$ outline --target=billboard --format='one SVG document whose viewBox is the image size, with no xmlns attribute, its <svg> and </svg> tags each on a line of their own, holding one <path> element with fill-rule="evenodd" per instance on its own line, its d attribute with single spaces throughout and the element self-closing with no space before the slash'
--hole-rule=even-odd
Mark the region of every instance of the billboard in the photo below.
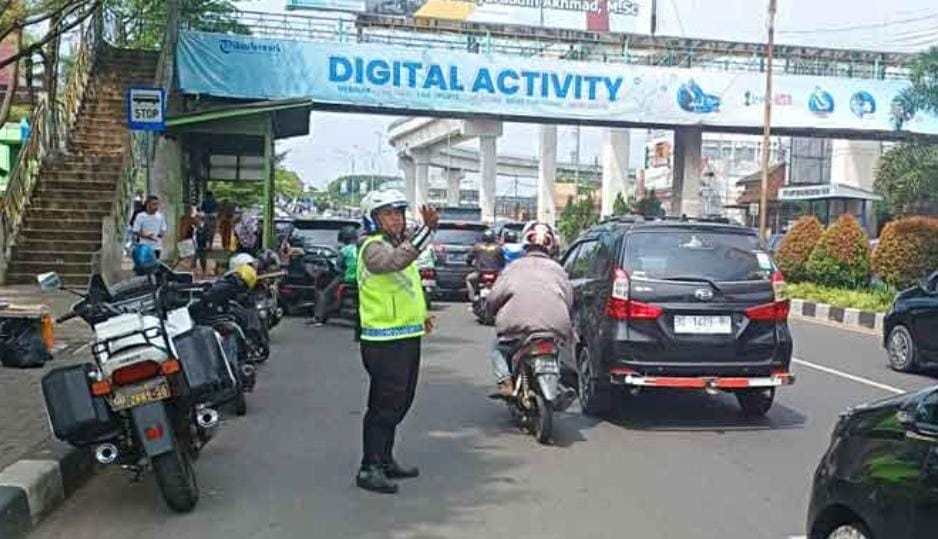
<svg viewBox="0 0 938 539">
<path fill-rule="evenodd" d="M 515 119 L 617 122 L 621 125 L 698 126 L 705 128 L 745 128 L 757 133 L 763 124 L 764 80 L 760 73 L 743 73 L 480 54 L 440 49 L 397 48 L 379 44 L 317 43 L 181 31 L 177 55 L 179 89 L 187 93 L 246 99 L 308 98 L 320 103 L 356 108 L 462 114 L 485 114 Z M 775 82 L 773 127 L 817 131 L 893 132 L 890 110 L 895 97 L 909 84 L 904 81 L 777 75 Z M 938 136 L 938 115 L 922 111 L 905 121 L 903 130 Z"/>
</svg>

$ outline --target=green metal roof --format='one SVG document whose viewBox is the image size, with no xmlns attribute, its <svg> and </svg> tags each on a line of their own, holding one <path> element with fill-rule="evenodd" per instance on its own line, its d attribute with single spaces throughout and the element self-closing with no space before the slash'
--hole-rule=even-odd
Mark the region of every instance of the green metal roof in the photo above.
<svg viewBox="0 0 938 539">
<path fill-rule="evenodd" d="M 285 137 L 303 135 L 308 133 L 308 113 L 312 110 L 313 102 L 308 99 L 290 99 L 288 100 L 269 100 L 210 108 L 203 110 L 193 111 L 175 115 L 167 118 L 166 125 L 167 130 L 184 130 L 213 122 L 224 122 L 225 120 L 242 119 L 253 116 L 264 115 L 272 115 L 274 119 L 275 131 L 275 137 Z M 302 114 L 302 120 L 294 117 L 298 112 Z"/>
</svg>

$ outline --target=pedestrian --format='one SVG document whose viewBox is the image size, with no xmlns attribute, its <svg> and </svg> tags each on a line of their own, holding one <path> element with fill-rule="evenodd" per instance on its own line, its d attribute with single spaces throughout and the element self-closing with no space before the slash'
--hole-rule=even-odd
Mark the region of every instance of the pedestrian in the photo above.
<svg viewBox="0 0 938 539">
<path fill-rule="evenodd" d="M 361 333 L 360 342 L 362 360 L 370 379 L 367 409 L 363 419 L 363 457 L 355 482 L 360 488 L 381 493 L 395 494 L 399 487 L 390 480 L 416 477 L 420 474 L 417 468 L 404 467 L 395 460 L 393 450 L 397 426 L 404 419 L 414 399 L 419 370 L 422 336 L 432 330 L 432 319 L 428 318 L 421 279 L 415 263 L 420 254 L 430 243 L 440 220 L 437 211 L 425 206 L 420 209 L 424 224 L 409 234 L 405 230 L 406 197 L 397 190 L 371 191 L 362 201 L 362 219 L 367 236 L 358 252 L 357 260 Z"/>
<path fill-rule="evenodd" d="M 133 206 L 131 215 L 129 225 L 132 229 L 136 216 L 145 210 L 145 200 L 144 195 L 142 190 L 137 190 L 133 202 Z"/>
<path fill-rule="evenodd" d="M 232 230 L 235 211 L 234 204 L 227 199 L 222 199 L 219 204 L 218 213 L 219 233 L 221 237 L 222 248 L 226 251 L 230 251 L 231 245 Z"/>
<path fill-rule="evenodd" d="M 160 259 L 163 249 L 163 239 L 168 229 L 167 224 L 163 215 L 159 210 L 160 201 L 158 197 L 154 195 L 149 195 L 145 202 L 145 211 L 139 214 L 134 220 L 132 230 L 138 242 L 142 244 L 150 246 L 153 250 L 157 258 Z"/>
<path fill-rule="evenodd" d="M 214 244 L 215 235 L 218 227 L 219 217 L 219 202 L 216 200 L 212 191 L 208 190 L 205 193 L 200 209 L 204 219 L 205 232 L 208 236 L 208 248 L 210 251 Z"/>
</svg>

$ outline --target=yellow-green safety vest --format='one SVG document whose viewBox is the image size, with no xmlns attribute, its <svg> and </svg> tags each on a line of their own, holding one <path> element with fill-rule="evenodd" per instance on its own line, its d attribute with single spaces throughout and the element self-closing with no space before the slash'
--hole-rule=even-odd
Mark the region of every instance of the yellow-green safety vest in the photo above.
<svg viewBox="0 0 938 539">
<path fill-rule="evenodd" d="M 381 234 L 375 234 L 365 240 L 358 252 L 358 276 L 359 308 L 361 328 L 361 340 L 366 341 L 387 341 L 424 336 L 424 323 L 426 316 L 426 306 L 421 278 L 414 262 L 401 271 L 377 274 L 368 271 L 362 258 L 367 247 L 371 242 L 386 241 Z"/>
</svg>

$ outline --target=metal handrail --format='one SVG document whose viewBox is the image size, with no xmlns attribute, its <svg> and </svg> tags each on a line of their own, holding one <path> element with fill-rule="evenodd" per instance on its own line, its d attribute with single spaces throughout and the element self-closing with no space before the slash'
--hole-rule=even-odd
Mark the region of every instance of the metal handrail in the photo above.
<svg viewBox="0 0 938 539">
<path fill-rule="evenodd" d="M 89 84 L 90 75 L 96 59 L 99 46 L 98 31 L 93 21 L 89 21 L 83 31 L 81 37 L 81 42 L 63 96 L 66 132 L 70 132 L 79 114 L 79 111 Z"/>
</svg>

